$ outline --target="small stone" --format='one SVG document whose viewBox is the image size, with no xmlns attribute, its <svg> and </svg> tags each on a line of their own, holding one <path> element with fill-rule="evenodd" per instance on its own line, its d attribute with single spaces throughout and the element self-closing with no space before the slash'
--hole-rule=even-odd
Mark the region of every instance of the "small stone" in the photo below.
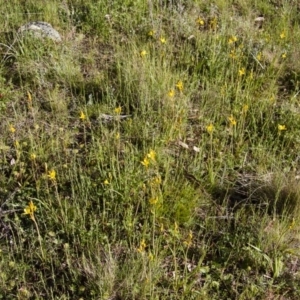
<svg viewBox="0 0 300 300">
<path fill-rule="evenodd" d="M 38 21 L 33 21 L 35 22 L 30 22 L 24 25 L 19 28 L 18 33 L 23 34 L 27 32 L 32 32 L 34 37 L 41 38 L 48 38 L 56 42 L 61 42 L 62 40 L 61 36 L 60 35 L 52 26 L 52 25 L 46 22 Z"/>
<path fill-rule="evenodd" d="M 263 17 L 258 17 L 253 21 L 255 22 L 255 26 L 259 27 L 257 28 L 260 29 L 261 29 L 263 24 L 265 20 L 265 18 Z"/>
</svg>

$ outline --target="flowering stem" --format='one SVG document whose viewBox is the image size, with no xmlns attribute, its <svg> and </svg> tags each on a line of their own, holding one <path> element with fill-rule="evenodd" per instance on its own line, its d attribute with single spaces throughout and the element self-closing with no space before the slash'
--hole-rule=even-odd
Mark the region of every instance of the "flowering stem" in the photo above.
<svg viewBox="0 0 300 300">
<path fill-rule="evenodd" d="M 32 214 L 31 218 L 33 221 L 36 227 L 36 228 L 38 235 L 39 242 L 40 246 L 43 259 L 45 259 L 44 251 L 43 250 L 42 241 L 38 225 L 34 216 Z"/>
<path fill-rule="evenodd" d="M 214 178 L 213 161 L 213 143 L 212 132 L 210 135 L 210 157 L 209 168 L 210 178 L 211 184 L 214 184 Z"/>
</svg>

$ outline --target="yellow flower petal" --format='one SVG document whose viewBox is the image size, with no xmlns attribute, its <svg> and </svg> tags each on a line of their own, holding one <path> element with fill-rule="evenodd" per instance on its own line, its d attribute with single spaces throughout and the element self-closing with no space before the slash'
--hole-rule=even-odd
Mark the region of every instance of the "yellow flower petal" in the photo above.
<svg viewBox="0 0 300 300">
<path fill-rule="evenodd" d="M 278 124 L 278 130 L 281 131 L 287 130 L 286 126 L 284 125 Z"/>
<path fill-rule="evenodd" d="M 231 36 L 228 41 L 228 44 L 232 44 L 236 42 L 237 41 L 237 37 L 235 36 Z"/>
<path fill-rule="evenodd" d="M 175 91 L 174 90 L 170 90 L 168 93 L 168 95 L 171 99 L 172 98 L 175 96 Z"/>
<path fill-rule="evenodd" d="M 148 158 L 150 158 L 150 160 L 155 161 L 156 153 L 154 150 L 150 150 L 150 151 L 147 155 Z"/>
<path fill-rule="evenodd" d="M 29 215 L 32 220 L 34 220 L 34 213 L 37 209 L 37 208 L 32 201 L 30 201 L 27 207 L 24 208 L 24 213 L 25 215 Z"/>
<path fill-rule="evenodd" d="M 146 156 L 142 162 L 141 160 L 141 164 L 145 166 L 147 168 L 149 166 L 150 162 L 148 158 Z"/>
<path fill-rule="evenodd" d="M 209 134 L 211 134 L 214 130 L 214 125 L 212 124 L 208 124 L 210 125 L 206 126 L 206 129 Z"/>
<path fill-rule="evenodd" d="M 177 89 L 181 92 L 183 91 L 183 82 L 180 80 L 179 80 L 176 85 Z"/>
<path fill-rule="evenodd" d="M 9 130 L 12 134 L 13 133 L 17 130 L 11 125 L 9 126 Z"/>
<path fill-rule="evenodd" d="M 140 56 L 143 57 L 147 55 L 147 52 L 144 50 L 140 52 Z"/>
<path fill-rule="evenodd" d="M 119 106 L 114 109 L 115 114 L 120 115 L 122 110 L 121 106 Z"/>
<path fill-rule="evenodd" d="M 245 75 L 246 71 L 245 68 L 241 68 L 239 71 L 239 76 L 241 76 Z"/>
<path fill-rule="evenodd" d="M 52 169 L 52 171 L 51 169 L 48 173 L 48 178 L 51 180 L 55 181 L 56 179 L 56 171 Z"/>
<path fill-rule="evenodd" d="M 80 113 L 79 119 L 84 120 L 86 119 L 86 116 L 82 110 Z"/>
<path fill-rule="evenodd" d="M 160 37 L 160 42 L 163 44 L 167 43 L 166 42 L 166 38 L 162 37 Z"/>
<path fill-rule="evenodd" d="M 228 119 L 230 123 L 231 126 L 235 126 L 237 123 L 236 119 L 231 115 L 232 116 L 228 117 Z"/>
<path fill-rule="evenodd" d="M 196 21 L 200 26 L 203 26 L 205 23 L 203 19 L 199 17 Z"/>
</svg>

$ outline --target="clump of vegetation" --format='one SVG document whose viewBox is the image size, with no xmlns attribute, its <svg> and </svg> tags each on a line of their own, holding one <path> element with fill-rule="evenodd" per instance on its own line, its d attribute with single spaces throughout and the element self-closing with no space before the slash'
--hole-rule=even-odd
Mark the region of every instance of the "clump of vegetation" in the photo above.
<svg viewBox="0 0 300 300">
<path fill-rule="evenodd" d="M 5 14 L 1 20 L 0 108 L 1 114 L 0 168 L 0 295 L 2 299 L 296 299 L 300 296 L 299 273 L 299 175 L 298 165 L 300 144 L 299 95 L 299 16 L 295 1 L 236 1 L 231 6 L 225 1 L 114 1 L 110 4 L 106 1 L 51 1 L 46 2 L 3 3 Z M 17 28 L 31 21 L 48 22 L 62 35 L 62 43 L 32 35 L 20 36 Z"/>
</svg>

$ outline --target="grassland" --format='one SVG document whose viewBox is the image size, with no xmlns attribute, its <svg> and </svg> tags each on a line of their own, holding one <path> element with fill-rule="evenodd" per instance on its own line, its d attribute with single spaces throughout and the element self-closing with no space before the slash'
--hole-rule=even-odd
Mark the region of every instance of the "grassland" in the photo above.
<svg viewBox="0 0 300 300">
<path fill-rule="evenodd" d="M 12 1 L 0 0 L 0 50 L 1 54 L 0 75 L 0 299 L 97 299 L 101 300 L 150 299 L 300 299 L 299 171 L 300 129 L 299 83 L 300 73 L 300 2 L 279 0 L 151 1 L 136 0 L 96 1 Z M 17 31 L 20 26 L 36 20 L 49 22 L 61 33 L 63 40 L 60 44 L 47 39 L 18 35 Z M 254 21 L 262 16 L 265 21 Z"/>
</svg>

